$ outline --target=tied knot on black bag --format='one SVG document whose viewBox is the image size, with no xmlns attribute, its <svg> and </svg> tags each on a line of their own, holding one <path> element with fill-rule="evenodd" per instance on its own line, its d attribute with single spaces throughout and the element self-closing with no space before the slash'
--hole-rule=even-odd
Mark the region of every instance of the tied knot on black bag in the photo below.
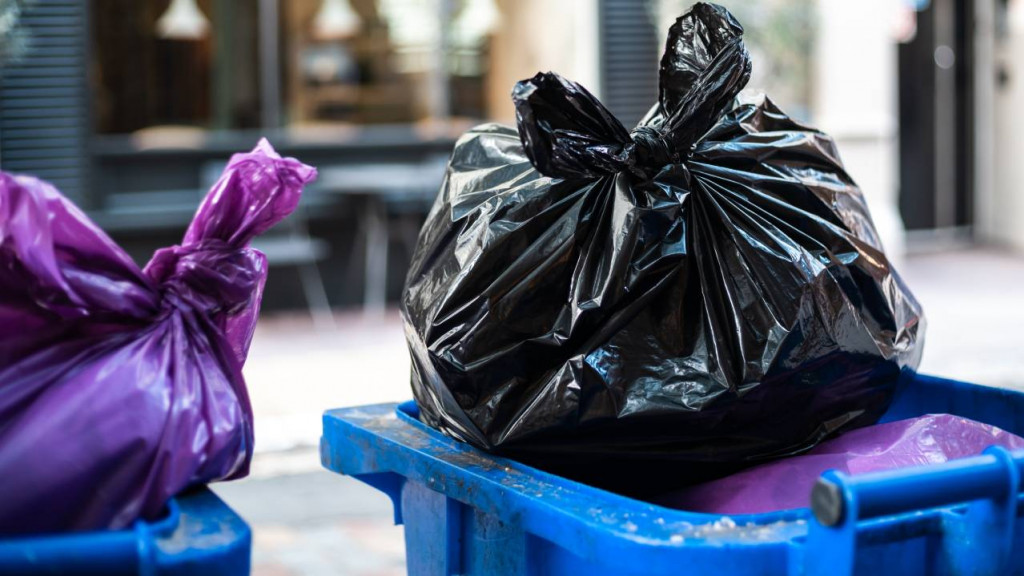
<svg viewBox="0 0 1024 576">
<path fill-rule="evenodd" d="M 512 94 L 516 109 L 517 125 L 525 152 L 536 169 L 546 176 L 569 179 L 601 177 L 627 171 L 639 178 L 650 179 L 664 166 L 684 163 L 695 145 L 732 106 L 734 99 L 750 78 L 751 62 L 742 40 L 743 28 L 723 7 L 700 2 L 671 26 L 659 74 L 659 102 L 631 134 L 597 98 L 580 85 L 550 71 L 517 83 Z"/>
<path fill-rule="evenodd" d="M 632 153 L 633 165 L 645 167 L 661 167 L 667 165 L 680 163 L 681 159 L 677 153 L 672 143 L 653 127 L 641 125 L 635 128 L 631 134 L 634 146 Z"/>
</svg>

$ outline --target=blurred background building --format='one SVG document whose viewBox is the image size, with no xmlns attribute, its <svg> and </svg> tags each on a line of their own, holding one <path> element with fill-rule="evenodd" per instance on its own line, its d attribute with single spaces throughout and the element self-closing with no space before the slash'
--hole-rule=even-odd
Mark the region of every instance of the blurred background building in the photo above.
<svg viewBox="0 0 1024 576">
<path fill-rule="evenodd" d="M 318 470 L 319 415 L 325 408 L 408 398 L 408 361 L 395 305 L 420 225 L 438 189 L 448 154 L 461 132 L 480 121 L 514 122 L 509 93 L 514 83 L 541 70 L 555 70 L 591 89 L 629 127 L 656 101 L 658 62 L 668 24 L 691 4 L 691 0 L 0 0 L 0 168 L 48 178 L 143 262 L 156 247 L 177 243 L 201 197 L 232 153 L 249 149 L 265 134 L 279 151 L 318 167 L 320 174 L 296 214 L 260 242 L 272 266 L 261 323 L 245 370 L 257 419 L 253 478 L 217 488 L 255 526 L 255 574 L 400 574 L 402 550 L 400 529 L 390 527 L 389 504 L 384 496 Z M 1024 385 L 1024 306 L 1024 199 L 1018 184 L 1024 172 L 1024 0 L 720 0 L 742 21 L 755 65 L 748 92 L 766 92 L 789 114 L 833 135 L 851 174 L 864 190 L 888 251 L 925 307 L 930 327 L 923 370 L 1004 387 Z"/>
<path fill-rule="evenodd" d="M 276 273 L 268 294 L 269 307 L 366 305 L 379 308 L 397 296 L 416 229 L 436 191 L 447 155 L 458 135 L 476 122 L 514 120 L 508 92 L 515 81 L 542 69 L 555 70 L 590 87 L 628 126 L 636 122 L 656 98 L 656 68 L 665 29 L 690 0 L 112 0 L 3 0 L 19 35 L 4 71 L 0 96 L 0 158 L 5 169 L 37 174 L 54 182 L 140 258 L 180 235 L 200 196 L 229 156 L 266 134 L 281 151 L 320 167 L 321 176 L 289 231 L 265 244 L 273 265 L 295 271 Z M 1021 91 L 1014 79 L 1021 60 L 1024 9 L 1008 0 L 869 0 L 854 3 L 819 0 L 725 1 L 744 24 L 755 64 L 749 90 L 766 92 L 789 113 L 832 134 L 866 194 L 890 251 L 902 252 L 906 237 L 925 245 L 976 240 L 1024 247 L 1024 202 L 1014 198 Z"/>
<path fill-rule="evenodd" d="M 288 230 L 262 242 L 272 265 L 281 268 L 268 288 L 267 307 L 363 305 L 377 309 L 397 297 L 418 227 L 437 190 L 454 139 L 471 126 L 488 119 L 512 120 L 511 85 L 542 67 L 559 70 L 599 90 L 600 58 L 597 38 L 602 26 L 623 38 L 637 31 L 651 49 L 643 62 L 655 62 L 655 34 L 641 4 L 608 3 L 631 19 L 599 21 L 596 0 L 562 2 L 475 0 L 4 0 L 17 21 L 20 53 L 4 66 L 0 96 L 0 161 L 6 170 L 36 174 L 53 182 L 142 260 L 156 247 L 178 239 L 201 197 L 233 151 L 247 150 L 264 134 L 282 152 L 319 167 L 320 176 Z M 626 110 L 635 115 L 633 99 L 649 100 L 649 92 L 626 90 Z M 652 87 L 653 76 L 645 75 L 644 89 Z"/>
</svg>

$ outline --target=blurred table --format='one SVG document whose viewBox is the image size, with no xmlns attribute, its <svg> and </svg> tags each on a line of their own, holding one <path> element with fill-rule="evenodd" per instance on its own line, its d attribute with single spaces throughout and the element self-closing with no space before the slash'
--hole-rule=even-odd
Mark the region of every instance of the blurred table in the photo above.
<svg viewBox="0 0 1024 576">
<path fill-rule="evenodd" d="M 428 204 L 436 195 L 444 175 L 447 158 L 439 156 L 430 158 L 418 163 L 371 163 L 328 166 L 318 169 L 317 187 L 325 194 L 350 197 L 356 200 L 360 205 L 359 236 L 363 241 L 364 263 L 364 308 L 367 312 L 380 313 L 385 309 L 387 292 L 388 243 L 390 239 L 389 220 L 389 207 L 395 204 L 408 202 Z"/>
</svg>

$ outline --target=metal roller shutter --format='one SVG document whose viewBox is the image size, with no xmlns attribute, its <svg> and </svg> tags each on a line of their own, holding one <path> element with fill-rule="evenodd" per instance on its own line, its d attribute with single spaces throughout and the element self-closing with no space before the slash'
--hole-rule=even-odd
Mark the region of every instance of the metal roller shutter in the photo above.
<svg viewBox="0 0 1024 576">
<path fill-rule="evenodd" d="M 7 171 L 32 174 L 49 181 L 79 204 L 85 201 L 88 164 L 86 144 L 90 129 L 86 72 L 87 2 L 80 0 L 38 0 L 27 7 L 19 22 L 29 33 L 29 47 L 21 60 L 0 69 L 0 167 Z"/>
<path fill-rule="evenodd" d="M 649 10 L 649 3 L 642 0 L 600 0 L 601 84 L 602 101 L 609 109 L 630 130 L 657 100 L 658 80 L 658 68 L 661 45 L 661 38 L 652 21 Z"/>
</svg>

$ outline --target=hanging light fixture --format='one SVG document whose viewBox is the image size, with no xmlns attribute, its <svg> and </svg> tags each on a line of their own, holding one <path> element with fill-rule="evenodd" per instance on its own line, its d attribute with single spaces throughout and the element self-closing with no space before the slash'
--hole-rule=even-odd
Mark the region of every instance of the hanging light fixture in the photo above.
<svg viewBox="0 0 1024 576">
<path fill-rule="evenodd" d="M 454 23 L 454 27 L 468 37 L 482 38 L 496 31 L 500 22 L 501 17 L 500 12 L 494 0 L 468 0 L 466 4 L 457 17 Z"/>
<path fill-rule="evenodd" d="M 319 39 L 342 39 L 351 37 L 357 34 L 362 26 L 362 22 L 358 14 L 347 0 L 324 0 L 313 22 L 313 34 Z"/>
<path fill-rule="evenodd" d="M 180 40 L 200 40 L 207 35 L 210 25 L 209 21 L 200 10 L 195 0 L 172 0 L 167 10 L 157 21 L 156 28 L 158 36 L 165 39 Z"/>
</svg>

